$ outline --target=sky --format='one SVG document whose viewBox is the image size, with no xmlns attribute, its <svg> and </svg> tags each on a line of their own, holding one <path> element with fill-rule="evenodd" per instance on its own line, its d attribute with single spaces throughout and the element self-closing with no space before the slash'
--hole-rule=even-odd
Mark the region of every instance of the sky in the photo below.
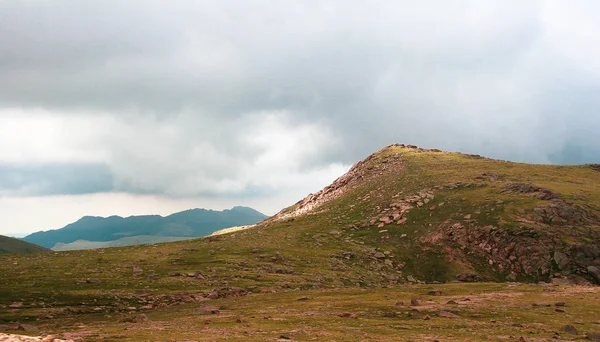
<svg viewBox="0 0 600 342">
<path fill-rule="evenodd" d="M 391 143 L 404 143 L 530 163 L 575 164 L 600 162 L 600 4 L 594 0 L 502 0 L 408 0 L 318 0 L 205 0 L 201 1 L 115 0 L 0 0 L 0 234 L 20 234 L 59 228 L 84 216 L 165 214 L 196 207 L 222 209 L 244 204 L 270 215 L 329 184 L 360 159 Z"/>
</svg>

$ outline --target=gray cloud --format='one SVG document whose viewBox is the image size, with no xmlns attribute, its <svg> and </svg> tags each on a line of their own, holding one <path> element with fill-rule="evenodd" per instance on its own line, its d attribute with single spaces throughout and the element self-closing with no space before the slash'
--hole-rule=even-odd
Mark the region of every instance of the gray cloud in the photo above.
<svg viewBox="0 0 600 342">
<path fill-rule="evenodd" d="M 47 165 L 25 166 L 4 165 L 0 165 L 0 195 L 9 196 L 44 196 L 62 194 L 82 194 L 102 192 L 107 192 L 113 190 L 113 184 L 112 175 L 105 165 L 79 164 L 51 164 Z"/>
<path fill-rule="evenodd" d="M 509 160 L 545 163 L 579 163 L 600 161 L 600 99 L 600 40 L 591 33 L 600 30 L 600 5 L 593 1 L 579 1 L 568 4 L 558 1 L 374 1 L 304 1 L 177 1 L 166 5 L 161 1 L 64 1 L 42 4 L 24 1 L 0 1 L 0 109 L 45 110 L 48 116 L 104 119 L 87 142 L 104 157 L 97 162 L 108 166 L 114 190 L 189 195 L 249 194 L 266 196 L 293 187 L 306 193 L 322 185 L 307 179 L 325 173 L 333 162 L 346 166 L 385 145 L 400 142 L 485 155 Z"/>
</svg>

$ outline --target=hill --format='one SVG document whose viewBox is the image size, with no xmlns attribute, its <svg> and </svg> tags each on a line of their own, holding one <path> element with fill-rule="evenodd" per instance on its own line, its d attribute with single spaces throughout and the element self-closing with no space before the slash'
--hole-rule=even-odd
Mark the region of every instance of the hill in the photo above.
<svg viewBox="0 0 600 342">
<path fill-rule="evenodd" d="M 57 243 L 51 250 L 57 251 L 80 250 L 116 247 L 121 247 L 138 245 L 149 244 L 178 241 L 192 239 L 195 237 L 177 237 L 163 236 L 139 235 L 138 236 L 126 237 L 117 240 L 101 242 L 83 240 L 79 240 L 69 243 Z"/>
<path fill-rule="evenodd" d="M 600 310 L 600 288 L 589 285 L 600 283 L 600 173 L 596 165 L 567 166 L 522 164 L 484 158 L 479 156 L 423 149 L 408 145 L 391 145 L 369 156 L 329 186 L 251 228 L 204 238 L 156 245 L 3 257 L 0 261 L 0 293 L 0 304 L 24 309 L 0 311 L 0 321 L 36 325 L 46 333 L 89 340 L 182 340 L 186 339 L 254 341 L 275 340 L 371 340 L 380 341 L 547 340 L 575 333 L 579 339 L 599 331 L 595 313 Z"/>
<path fill-rule="evenodd" d="M 33 233 L 23 238 L 23 240 L 49 248 L 54 247 L 57 243 L 68 244 L 80 240 L 84 240 L 92 242 L 106 242 L 113 241 L 128 237 L 144 236 L 175 237 L 199 237 L 209 235 L 215 231 L 234 226 L 254 224 L 266 218 L 267 216 L 251 208 L 235 207 L 228 210 L 218 211 L 202 209 L 192 209 L 180 212 L 164 217 L 157 215 L 133 216 L 125 218 L 118 216 L 112 216 L 107 218 L 86 216 L 77 221 L 59 229 Z M 134 239 L 128 239 L 129 243 Z M 136 240 L 144 240 L 140 238 Z"/>
<path fill-rule="evenodd" d="M 46 248 L 17 239 L 5 236 L 0 235 L 0 254 L 26 253 L 34 253 L 48 251 Z"/>
</svg>

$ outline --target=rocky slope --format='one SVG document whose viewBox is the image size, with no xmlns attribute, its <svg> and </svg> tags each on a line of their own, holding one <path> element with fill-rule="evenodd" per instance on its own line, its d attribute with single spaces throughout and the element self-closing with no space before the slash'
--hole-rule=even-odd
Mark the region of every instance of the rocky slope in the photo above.
<svg viewBox="0 0 600 342">
<path fill-rule="evenodd" d="M 443 257 L 465 271 L 457 277 L 468 282 L 484 278 L 514 280 L 518 278 L 539 279 L 553 278 L 557 281 L 593 282 L 600 283 L 600 213 L 598 164 L 575 166 L 530 165 L 491 160 L 478 156 L 443 152 L 436 149 L 423 149 L 415 146 L 398 144 L 389 146 L 354 165 L 349 172 L 316 194 L 311 194 L 293 206 L 285 209 L 267 221 L 271 223 L 291 221 L 304 215 L 316 215 L 328 210 L 328 203 L 341 201 L 357 192 L 363 192 L 345 208 L 350 211 L 361 202 L 378 202 L 376 210 L 357 222 L 344 228 L 352 230 L 369 230 L 378 229 L 383 238 L 392 235 L 407 236 L 405 226 L 422 225 L 423 215 L 428 216 L 424 221 L 432 221 L 414 242 L 412 248 L 419 246 L 424 249 L 433 244 L 444 250 Z M 407 186 L 396 181 L 412 172 L 411 177 L 421 177 L 422 187 Z M 464 207 L 473 208 L 469 212 Z"/>
</svg>

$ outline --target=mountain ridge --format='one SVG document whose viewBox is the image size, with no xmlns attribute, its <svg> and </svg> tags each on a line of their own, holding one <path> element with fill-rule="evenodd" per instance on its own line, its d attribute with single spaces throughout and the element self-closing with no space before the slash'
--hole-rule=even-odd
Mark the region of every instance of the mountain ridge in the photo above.
<svg viewBox="0 0 600 342">
<path fill-rule="evenodd" d="M 84 216 L 76 221 L 58 229 L 36 232 L 21 239 L 25 241 L 38 244 L 50 249 L 58 243 L 68 244 L 80 240 L 85 240 L 95 242 L 105 242 L 112 241 L 127 237 L 151 235 L 169 237 L 199 237 L 208 235 L 217 230 L 235 226 L 254 224 L 268 217 L 267 216 L 251 208 L 237 206 L 232 208 L 219 211 L 207 209 L 194 208 L 164 216 L 158 215 L 136 215 L 125 217 L 114 215 L 106 217 L 90 216 Z"/>
</svg>

